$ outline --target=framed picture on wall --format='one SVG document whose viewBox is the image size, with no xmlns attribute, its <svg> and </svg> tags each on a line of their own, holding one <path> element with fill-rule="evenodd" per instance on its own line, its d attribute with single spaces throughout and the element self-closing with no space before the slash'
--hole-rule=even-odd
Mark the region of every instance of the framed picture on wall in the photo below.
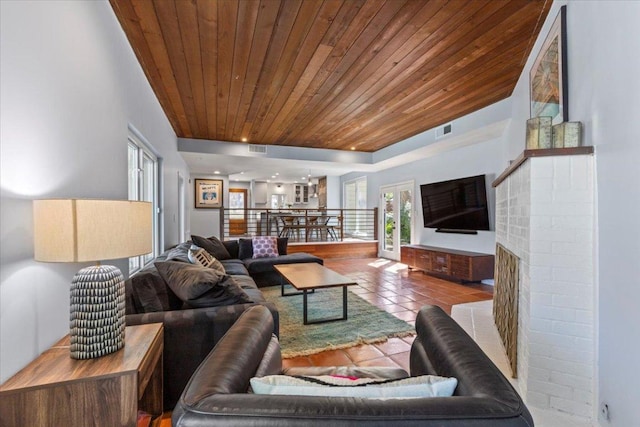
<svg viewBox="0 0 640 427">
<path fill-rule="evenodd" d="M 569 121 L 568 96 L 567 51 L 566 28 L 566 6 L 562 6 L 559 13 L 554 22 L 530 71 L 530 94 L 531 118 L 546 116 L 552 117 L 552 124 Z"/>
<path fill-rule="evenodd" d="M 222 208 L 223 204 L 223 181 L 216 179 L 195 179 L 195 208 Z"/>
</svg>

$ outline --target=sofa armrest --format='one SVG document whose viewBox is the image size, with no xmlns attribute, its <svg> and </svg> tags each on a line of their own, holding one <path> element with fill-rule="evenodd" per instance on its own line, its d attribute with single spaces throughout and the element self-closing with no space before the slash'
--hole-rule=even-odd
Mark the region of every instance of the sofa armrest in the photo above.
<svg viewBox="0 0 640 427">
<path fill-rule="evenodd" d="M 192 374 L 216 344 L 244 311 L 255 304 L 239 304 L 230 306 L 212 307 L 126 315 L 126 325 L 132 325 L 162 322 L 164 326 L 164 351 L 163 355 L 164 403 L 164 408 L 173 408 Z M 274 332 L 277 336 L 279 332 L 279 319 L 276 307 L 270 303 L 261 303 L 271 311 L 274 322 Z"/>
<path fill-rule="evenodd" d="M 476 343 L 455 321 L 438 306 L 426 305 L 418 313 L 415 324 L 417 335 L 413 343 L 410 355 L 410 371 L 412 376 L 431 374 L 458 378 L 458 384 L 454 394 L 458 398 L 463 397 L 483 399 L 485 402 L 480 412 L 474 413 L 467 407 L 467 413 L 482 417 L 497 417 L 517 419 L 527 425 L 533 425 L 532 417 L 519 395 L 508 380 Z"/>
</svg>

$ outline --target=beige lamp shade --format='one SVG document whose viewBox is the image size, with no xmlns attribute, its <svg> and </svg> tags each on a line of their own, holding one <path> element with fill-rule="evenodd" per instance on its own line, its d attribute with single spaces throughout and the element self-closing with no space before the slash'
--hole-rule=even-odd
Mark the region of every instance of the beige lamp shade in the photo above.
<svg viewBox="0 0 640 427">
<path fill-rule="evenodd" d="M 70 199 L 51 199 L 47 200 L 34 200 L 33 205 L 34 227 L 34 257 L 36 261 L 55 262 L 76 262 L 97 261 L 122 258 L 146 254 L 152 252 L 152 204 L 147 202 L 116 200 Z"/>
</svg>

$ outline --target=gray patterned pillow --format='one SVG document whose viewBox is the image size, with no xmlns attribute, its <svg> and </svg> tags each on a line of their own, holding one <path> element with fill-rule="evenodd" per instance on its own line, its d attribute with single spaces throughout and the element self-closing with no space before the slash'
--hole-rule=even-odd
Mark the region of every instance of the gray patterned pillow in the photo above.
<svg viewBox="0 0 640 427">
<path fill-rule="evenodd" d="M 204 267 L 211 268 L 217 271 L 218 273 L 223 275 L 226 274 L 226 270 L 220 261 L 219 261 L 208 252 L 206 250 L 195 245 L 192 245 L 188 252 L 188 258 L 191 263 L 197 265 Z"/>
</svg>

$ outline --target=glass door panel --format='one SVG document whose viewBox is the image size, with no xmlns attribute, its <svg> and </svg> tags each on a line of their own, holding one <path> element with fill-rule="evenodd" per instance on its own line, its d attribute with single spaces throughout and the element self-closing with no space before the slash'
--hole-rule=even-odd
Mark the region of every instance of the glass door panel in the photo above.
<svg viewBox="0 0 640 427">
<path fill-rule="evenodd" d="M 400 246 L 410 244 L 412 236 L 413 183 L 400 184 L 382 187 L 380 191 L 380 211 L 382 212 L 380 225 L 382 238 L 380 245 L 380 256 L 386 258 L 396 260 L 400 260 Z"/>
<path fill-rule="evenodd" d="M 399 194 L 400 198 L 400 210 L 399 214 L 400 226 L 400 245 L 407 245 L 411 243 L 412 214 L 412 209 L 413 203 L 412 196 L 412 192 L 410 188 L 400 190 Z"/>
<path fill-rule="evenodd" d="M 394 192 L 383 192 L 384 210 L 384 233 L 383 250 L 392 252 L 394 249 L 394 235 L 396 220 L 395 222 L 394 207 Z"/>
</svg>

